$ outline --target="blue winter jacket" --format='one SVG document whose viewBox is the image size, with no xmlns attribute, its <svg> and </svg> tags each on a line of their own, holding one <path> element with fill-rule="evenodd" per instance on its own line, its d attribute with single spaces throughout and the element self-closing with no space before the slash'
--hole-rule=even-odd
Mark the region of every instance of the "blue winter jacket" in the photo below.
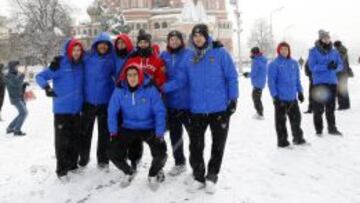
<svg viewBox="0 0 360 203">
<path fill-rule="evenodd" d="M 65 51 L 65 55 L 61 58 L 59 69 L 53 70 L 47 68 L 38 74 L 36 76 L 36 81 L 41 88 L 45 88 L 48 84 L 49 79 L 53 81 L 53 88 L 57 96 L 53 98 L 53 112 L 56 114 L 76 114 L 80 113 L 82 108 L 83 102 L 83 78 L 84 65 L 82 61 L 76 64 L 71 61 L 67 56 L 67 51 Z M 65 43 L 64 50 L 67 50 L 67 45 L 68 47 L 70 41 Z"/>
<path fill-rule="evenodd" d="M 303 90 L 300 79 L 299 65 L 295 60 L 279 56 L 273 60 L 269 65 L 268 70 L 268 86 L 272 97 L 278 96 L 280 100 L 285 101 L 294 101 L 297 97 L 297 93 L 303 92 Z"/>
<path fill-rule="evenodd" d="M 116 71 L 115 75 L 116 73 L 115 81 L 119 78 L 122 71 L 123 67 L 125 64 L 130 55 L 135 51 L 133 50 L 124 57 L 120 57 L 115 54 L 114 53 L 115 61 Z"/>
<path fill-rule="evenodd" d="M 162 100 L 159 92 L 154 86 L 150 84 L 150 80 L 146 79 L 144 85 L 140 86 L 139 89 L 131 93 L 127 85 L 123 83 L 123 86 L 119 88 L 116 88 L 111 98 L 108 109 L 108 124 L 109 130 L 111 134 L 118 132 L 118 116 L 121 115 L 122 117 L 122 127 L 129 129 L 140 130 L 155 129 L 156 136 L 163 137 L 165 132 L 166 126 L 166 110 Z"/>
<path fill-rule="evenodd" d="M 313 83 L 314 85 L 323 84 L 337 84 L 338 82 L 337 78 L 336 73 L 342 70 L 343 68 L 343 62 L 340 55 L 337 50 L 333 49 L 329 51 L 322 50 L 322 48 L 317 44 L 315 47 L 310 50 L 308 59 L 309 63 L 310 70 L 312 74 L 313 79 Z M 338 66 L 335 70 L 330 70 L 327 68 L 328 64 L 332 61 L 336 62 Z"/>
<path fill-rule="evenodd" d="M 85 57 L 85 80 L 84 78 L 85 86 L 85 101 L 91 104 L 96 105 L 107 105 L 109 101 L 113 91 L 115 87 L 116 71 L 116 65 L 113 46 L 110 36 L 106 33 L 101 33 L 94 39 L 91 50 Z M 109 44 L 110 49 L 107 54 L 102 56 L 97 53 L 96 49 L 96 45 L 101 42 L 105 42 Z"/>
<path fill-rule="evenodd" d="M 228 105 L 231 100 L 237 100 L 239 95 L 238 80 L 238 75 L 233 61 L 229 53 L 222 47 L 214 47 L 211 39 L 209 37 L 207 50 L 202 50 L 203 54 L 199 54 L 199 50 L 195 49 L 192 41 L 192 50 L 190 56 L 190 58 L 187 63 L 186 76 L 190 91 L 190 111 L 193 113 L 199 113 L 203 114 L 221 112 L 225 111 Z"/>
<path fill-rule="evenodd" d="M 189 61 L 191 52 L 189 49 L 184 48 L 177 53 L 171 53 L 167 51 L 163 52 L 160 57 L 163 59 L 166 65 L 166 71 L 167 69 L 166 75 L 169 81 L 163 86 L 163 90 L 166 96 L 165 103 L 168 108 L 176 109 L 181 110 L 188 110 L 189 108 L 190 102 L 188 85 L 186 83 L 186 76 L 187 62 Z"/>
<path fill-rule="evenodd" d="M 256 57 L 252 59 L 251 72 L 250 74 L 251 80 L 253 87 L 261 89 L 264 89 L 266 83 L 266 79 L 267 69 L 266 71 L 267 63 L 267 59 L 263 56 L 254 56 Z"/>
</svg>

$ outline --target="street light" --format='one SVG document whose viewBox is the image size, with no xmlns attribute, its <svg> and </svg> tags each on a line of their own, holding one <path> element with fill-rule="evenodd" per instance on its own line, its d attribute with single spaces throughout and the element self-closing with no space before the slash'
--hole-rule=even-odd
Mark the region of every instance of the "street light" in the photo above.
<svg viewBox="0 0 360 203">
<path fill-rule="evenodd" d="M 237 42 L 238 56 L 237 54 L 238 62 L 238 67 L 240 72 L 242 72 L 241 54 L 241 32 L 243 31 L 241 27 L 242 22 L 241 19 L 240 3 L 238 2 L 241 0 L 231 0 L 230 3 L 231 4 L 235 7 L 235 9 L 234 11 L 237 22 Z"/>
<path fill-rule="evenodd" d="M 296 24 L 291 24 L 287 26 L 286 26 L 283 31 L 283 40 L 286 41 L 286 34 L 288 30 L 292 29 L 295 25 Z"/>
<path fill-rule="evenodd" d="M 270 31 L 272 38 L 273 36 L 273 17 L 274 13 L 282 11 L 284 8 L 284 6 L 282 6 L 277 8 L 272 10 L 271 9 L 270 16 Z"/>
</svg>

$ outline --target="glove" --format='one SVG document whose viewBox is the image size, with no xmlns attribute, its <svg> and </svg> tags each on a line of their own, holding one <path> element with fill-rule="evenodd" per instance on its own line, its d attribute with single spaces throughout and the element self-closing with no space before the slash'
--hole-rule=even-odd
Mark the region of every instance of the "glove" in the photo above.
<svg viewBox="0 0 360 203">
<path fill-rule="evenodd" d="M 327 68 L 330 70 L 335 70 L 337 67 L 337 63 L 336 62 L 332 60 L 332 61 L 328 63 Z"/>
<path fill-rule="evenodd" d="M 50 61 L 49 69 L 53 71 L 55 71 L 59 69 L 61 60 L 62 58 L 62 56 L 55 56 L 51 62 Z"/>
<path fill-rule="evenodd" d="M 301 92 L 299 93 L 298 94 L 298 99 L 302 104 L 304 101 L 304 96 L 302 92 Z"/>
<path fill-rule="evenodd" d="M 229 104 L 228 105 L 227 110 L 226 110 L 229 116 L 230 116 L 234 113 L 235 113 L 237 106 L 237 101 L 235 100 L 231 100 Z"/>
<path fill-rule="evenodd" d="M 249 72 L 244 72 L 243 75 L 245 78 L 249 78 L 250 74 Z"/>
<path fill-rule="evenodd" d="M 51 97 L 57 97 L 57 95 L 53 89 L 48 85 L 45 87 L 46 96 Z"/>
</svg>

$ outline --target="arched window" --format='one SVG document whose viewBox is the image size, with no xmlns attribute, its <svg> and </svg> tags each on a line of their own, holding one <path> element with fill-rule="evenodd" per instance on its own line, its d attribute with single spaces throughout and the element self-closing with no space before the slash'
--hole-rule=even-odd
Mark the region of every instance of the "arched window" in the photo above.
<svg viewBox="0 0 360 203">
<path fill-rule="evenodd" d="M 163 22 L 162 24 L 162 28 L 167 28 L 168 26 L 167 22 Z"/>
<path fill-rule="evenodd" d="M 160 25 L 157 21 L 154 25 L 155 30 L 156 29 L 160 29 Z"/>
</svg>

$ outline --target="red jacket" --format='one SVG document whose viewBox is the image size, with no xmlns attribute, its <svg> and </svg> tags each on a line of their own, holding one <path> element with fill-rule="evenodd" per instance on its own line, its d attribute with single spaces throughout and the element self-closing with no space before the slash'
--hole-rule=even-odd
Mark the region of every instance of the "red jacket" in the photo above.
<svg viewBox="0 0 360 203">
<path fill-rule="evenodd" d="M 157 56 L 156 55 L 152 55 L 147 58 L 143 58 L 140 56 L 136 56 L 129 58 L 124 66 L 123 70 L 126 70 L 130 66 L 132 66 L 141 67 L 143 72 L 149 76 L 155 83 L 155 85 L 159 88 L 161 88 L 166 81 L 166 75 L 165 64 L 163 60 Z M 125 78 L 125 72 L 123 71 L 121 74 L 120 80 Z"/>
</svg>

